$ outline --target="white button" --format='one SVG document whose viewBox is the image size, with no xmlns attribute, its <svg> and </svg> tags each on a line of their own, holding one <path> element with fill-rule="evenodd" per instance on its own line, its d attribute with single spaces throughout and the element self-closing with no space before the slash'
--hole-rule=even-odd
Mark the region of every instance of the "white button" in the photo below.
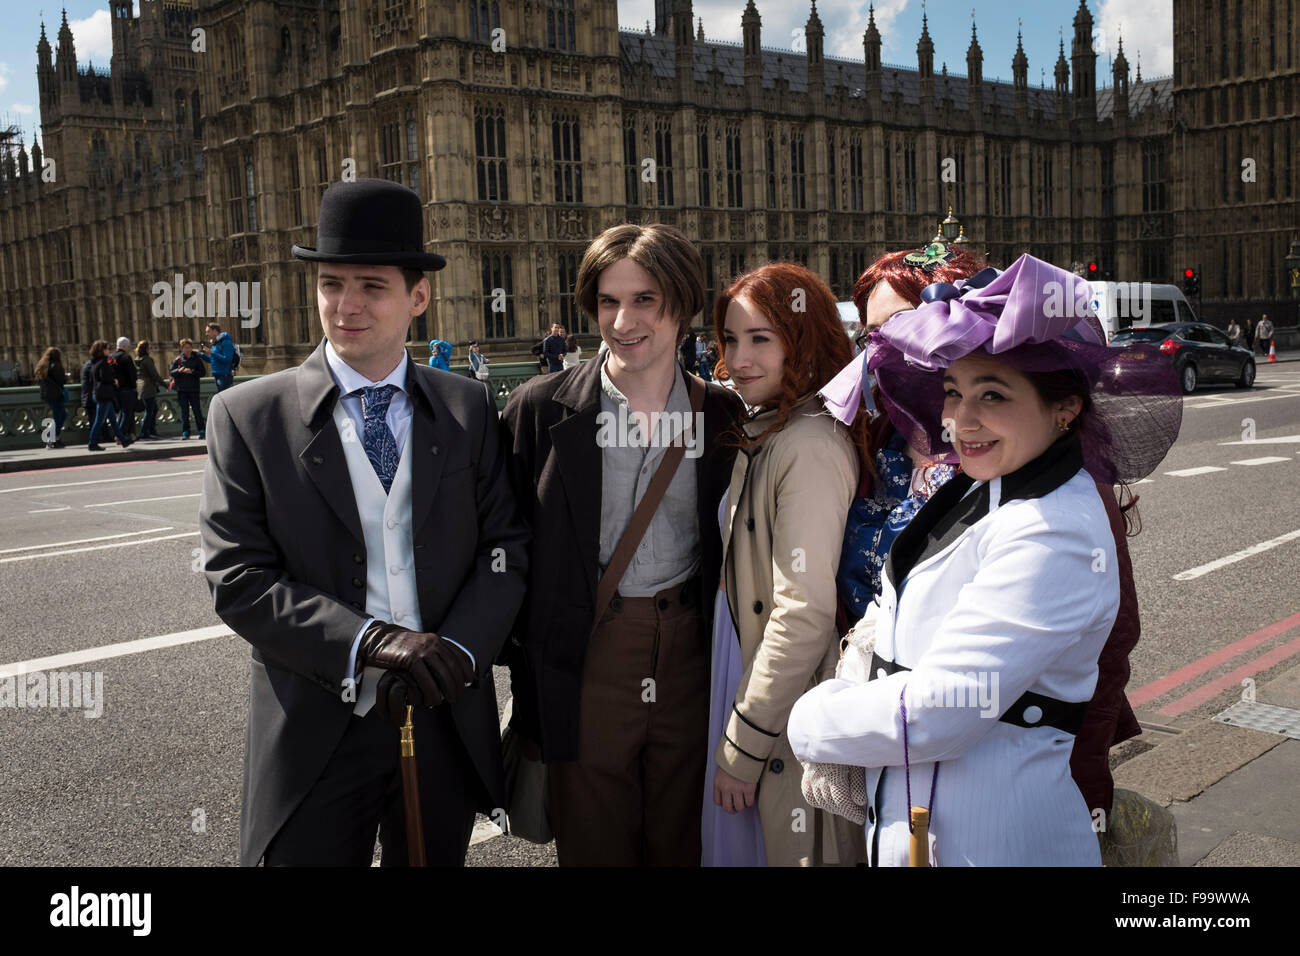
<svg viewBox="0 0 1300 956">
<path fill-rule="evenodd" d="M 882 667 L 877 669 L 877 679 L 884 679 L 888 676 L 885 668 Z"/>
<path fill-rule="evenodd" d="M 387 522 L 387 527 L 390 529 L 395 528 L 397 523 L 394 519 L 389 519 Z"/>
<path fill-rule="evenodd" d="M 1025 722 L 1031 724 L 1036 724 L 1042 718 L 1043 714 L 1042 709 L 1035 705 L 1031 705 L 1024 710 L 1022 716 Z"/>
<path fill-rule="evenodd" d="M 398 565 L 390 566 L 390 573 L 394 575 L 400 575 L 401 569 Z"/>
</svg>

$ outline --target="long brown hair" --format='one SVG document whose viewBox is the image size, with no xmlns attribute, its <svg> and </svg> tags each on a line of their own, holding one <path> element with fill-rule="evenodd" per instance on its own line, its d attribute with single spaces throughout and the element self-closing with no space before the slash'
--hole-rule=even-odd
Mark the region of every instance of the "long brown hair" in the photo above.
<svg viewBox="0 0 1300 956">
<path fill-rule="evenodd" d="M 745 298 L 766 316 L 785 352 L 780 394 L 775 403 L 777 414 L 775 422 L 755 439 L 741 438 L 744 444 L 756 443 L 787 425 L 795 404 L 810 393 L 825 386 L 854 356 L 853 347 L 844 330 L 833 293 L 816 274 L 800 264 L 779 262 L 768 264 L 740 276 L 718 297 L 714 307 L 714 331 L 719 343 L 719 356 L 713 371 L 714 379 L 725 380 L 731 377 L 726 365 L 725 320 L 728 307 L 734 299 Z M 863 469 L 872 470 L 872 464 L 866 455 L 866 420 L 859 415 L 849 430 Z"/>
<path fill-rule="evenodd" d="M 94 341 L 91 346 L 89 354 L 92 361 L 96 360 L 104 356 L 110 346 L 106 340 L 100 339 Z"/>
<path fill-rule="evenodd" d="M 56 347 L 51 347 L 46 349 L 34 370 L 34 377 L 38 382 L 48 377 L 51 366 L 56 364 L 62 371 L 63 363 L 61 350 Z"/>
</svg>

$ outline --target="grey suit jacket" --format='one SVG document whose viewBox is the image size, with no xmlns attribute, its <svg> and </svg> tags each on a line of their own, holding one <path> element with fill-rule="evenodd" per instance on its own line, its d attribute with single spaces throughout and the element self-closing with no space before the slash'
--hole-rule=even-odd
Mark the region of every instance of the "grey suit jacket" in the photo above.
<svg viewBox="0 0 1300 956">
<path fill-rule="evenodd" d="M 213 397 L 207 424 L 208 457 L 200 515 L 205 574 L 220 618 L 253 646 L 241 829 L 241 863 L 256 866 L 272 838 L 319 777 L 352 716 L 353 704 L 342 697 L 351 645 L 365 618 L 366 576 L 364 539 L 340 438 L 332 413 L 339 390 L 328 370 L 323 342 L 301 366 L 238 385 Z M 481 793 L 484 813 L 505 805 L 495 692 L 491 669 L 522 601 L 527 573 L 528 528 L 519 518 L 507 478 L 497 411 L 480 382 L 418 365 L 408 358 L 407 376 L 412 405 L 412 526 L 417 587 L 424 629 L 451 636 L 473 653 L 480 680 L 452 708 L 453 719 L 483 786 L 467 780 L 468 790 Z M 430 713 L 417 707 L 417 737 Z"/>
</svg>

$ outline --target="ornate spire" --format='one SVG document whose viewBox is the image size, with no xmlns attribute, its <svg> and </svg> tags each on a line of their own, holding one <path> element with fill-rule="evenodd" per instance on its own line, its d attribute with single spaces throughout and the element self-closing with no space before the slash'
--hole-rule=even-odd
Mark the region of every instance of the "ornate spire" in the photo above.
<svg viewBox="0 0 1300 956">
<path fill-rule="evenodd" d="M 705 35 L 702 22 L 702 17 L 697 17 L 697 41 L 702 42 L 705 40 Z"/>
</svg>

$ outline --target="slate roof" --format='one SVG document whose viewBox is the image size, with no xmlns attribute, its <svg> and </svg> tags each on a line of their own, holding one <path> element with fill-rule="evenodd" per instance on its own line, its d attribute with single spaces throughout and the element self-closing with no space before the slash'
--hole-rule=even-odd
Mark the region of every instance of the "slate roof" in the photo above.
<svg viewBox="0 0 1300 956">
<path fill-rule="evenodd" d="M 657 78 L 672 79 L 675 75 L 675 52 L 672 37 L 632 31 L 619 32 L 621 69 L 629 74 L 644 60 Z M 713 69 L 720 72 L 725 85 L 744 86 L 743 47 L 739 44 L 707 40 L 693 43 L 694 79 L 705 83 Z M 793 50 L 762 48 L 763 88 L 773 89 L 779 76 L 788 82 L 790 93 L 805 94 L 808 88 L 806 56 Z M 841 84 L 858 96 L 865 85 L 865 62 L 825 56 L 824 75 L 827 95 L 833 95 Z M 884 63 L 882 67 L 883 100 L 892 101 L 900 88 L 905 105 L 920 105 L 920 79 L 917 69 Z M 1154 102 L 1158 108 L 1168 108 L 1172 99 L 1172 78 L 1166 77 L 1140 83 L 1130 83 L 1129 114 L 1134 115 Z M 969 101 L 969 80 L 964 75 L 935 73 L 934 84 L 935 105 L 941 105 L 946 94 L 952 98 L 954 110 L 967 111 Z M 1011 83 L 984 81 L 984 107 L 995 101 L 1001 112 L 1014 112 L 1014 88 Z M 1029 87 L 1028 106 L 1031 116 L 1038 110 L 1049 120 L 1055 117 L 1056 101 L 1054 88 Z M 1097 119 L 1107 119 L 1113 111 L 1113 89 L 1097 90 Z"/>
</svg>

